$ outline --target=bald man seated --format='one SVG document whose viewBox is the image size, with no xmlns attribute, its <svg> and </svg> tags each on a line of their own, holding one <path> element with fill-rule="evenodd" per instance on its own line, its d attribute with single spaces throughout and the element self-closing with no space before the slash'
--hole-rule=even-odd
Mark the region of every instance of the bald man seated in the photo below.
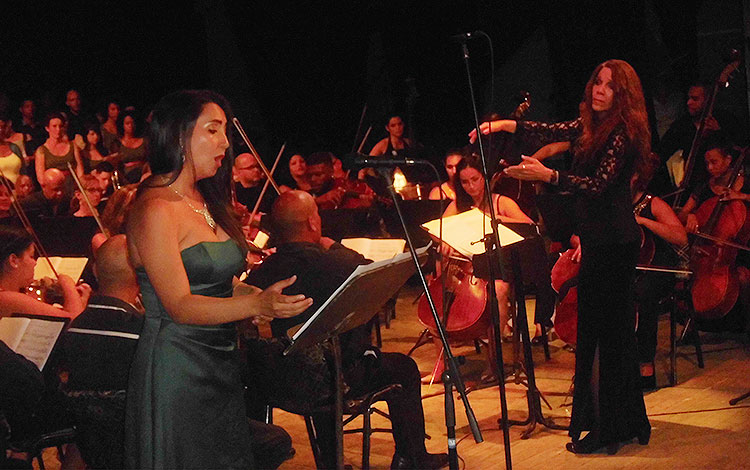
<svg viewBox="0 0 750 470">
<path fill-rule="evenodd" d="M 313 304 L 308 310 L 292 318 L 272 320 L 271 327 L 274 336 L 284 337 L 288 329 L 306 321 L 358 265 L 371 262 L 359 254 L 321 235 L 321 220 L 315 200 L 306 192 L 294 190 L 282 193 L 272 207 L 271 215 L 274 234 L 279 240 L 276 252 L 266 259 L 259 268 L 250 274 L 247 283 L 263 288 L 292 275 L 298 276 L 296 282 L 284 291 L 288 295 L 302 293 L 313 299 Z M 358 396 L 393 383 L 401 384 L 403 391 L 388 397 L 387 401 L 392 421 L 395 447 L 391 469 L 438 469 L 448 464 L 447 454 L 429 454 L 424 445 L 425 429 L 420 390 L 420 375 L 414 360 L 404 354 L 380 352 L 371 345 L 369 330 L 365 325 L 346 333 L 341 337 L 342 359 L 345 382 L 350 388 L 349 396 Z M 335 425 L 332 413 L 314 415 L 313 419 L 325 468 L 335 468 Z"/>
<path fill-rule="evenodd" d="M 242 153 L 235 158 L 233 169 L 233 177 L 237 201 L 251 211 L 252 211 L 259 197 L 266 179 L 262 172 L 256 159 L 250 153 Z M 264 194 L 263 199 L 259 207 L 259 212 L 265 213 L 269 213 L 273 202 L 276 196 L 274 188 L 269 186 Z"/>
<path fill-rule="evenodd" d="M 66 178 L 63 172 L 54 168 L 50 168 L 45 171 L 40 182 L 41 190 L 33 193 L 21 200 L 21 205 L 25 213 L 30 217 L 47 217 L 64 216 L 69 215 L 70 207 L 70 197 L 66 188 Z"/>
</svg>

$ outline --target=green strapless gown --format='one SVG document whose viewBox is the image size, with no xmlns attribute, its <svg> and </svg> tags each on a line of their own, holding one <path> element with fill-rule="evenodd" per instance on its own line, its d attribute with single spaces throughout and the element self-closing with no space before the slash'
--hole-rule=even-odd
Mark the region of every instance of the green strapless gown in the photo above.
<svg viewBox="0 0 750 470">
<path fill-rule="evenodd" d="M 127 396 L 125 450 L 127 468 L 148 469 L 166 468 L 235 469 L 254 468 L 236 346 L 236 328 L 234 323 L 214 326 L 179 325 L 172 320 L 159 300 L 144 269 L 138 268 L 137 275 L 146 312 L 145 321 L 131 369 Z M 203 242 L 183 250 L 181 256 L 193 294 L 216 297 L 230 297 L 232 293 L 232 278 L 244 267 L 244 257 L 236 244 L 230 240 L 223 242 Z"/>
</svg>

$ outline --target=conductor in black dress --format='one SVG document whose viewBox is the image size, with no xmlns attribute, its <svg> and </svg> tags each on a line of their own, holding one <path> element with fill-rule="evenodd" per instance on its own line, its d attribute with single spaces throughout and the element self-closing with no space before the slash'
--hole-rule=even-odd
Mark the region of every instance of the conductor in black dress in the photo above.
<svg viewBox="0 0 750 470">
<path fill-rule="evenodd" d="M 577 232 L 581 240 L 582 252 L 578 291 L 578 326 L 573 407 L 569 434 L 573 440 L 565 448 L 574 453 L 593 453 L 605 447 L 609 453 L 615 453 L 620 443 L 637 438 L 642 445 L 649 443 L 650 427 L 641 390 L 635 333 L 634 282 L 640 235 L 632 210 L 629 182 L 634 171 L 642 165 L 650 151 L 650 132 L 640 80 L 630 64 L 619 60 L 609 60 L 597 66 L 587 83 L 578 119 L 554 124 L 505 120 L 486 122 L 479 127 L 482 134 L 503 131 L 517 134 L 522 140 L 537 138 L 543 144 L 565 141 L 572 143 L 574 157 L 570 172 L 549 169 L 536 159 L 525 157 L 521 164 L 505 169 L 506 174 L 519 179 L 542 181 L 559 186 L 574 194 L 573 209 Z M 471 131 L 470 140 L 476 139 L 476 131 Z M 590 431 L 582 440 L 581 433 Z"/>
</svg>

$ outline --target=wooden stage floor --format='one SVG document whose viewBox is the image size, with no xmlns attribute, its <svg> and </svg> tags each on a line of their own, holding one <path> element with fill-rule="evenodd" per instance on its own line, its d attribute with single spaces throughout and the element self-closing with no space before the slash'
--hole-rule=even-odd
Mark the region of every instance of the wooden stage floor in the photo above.
<svg viewBox="0 0 750 470">
<path fill-rule="evenodd" d="M 609 469 L 635 468 L 640 469 L 750 469 L 750 398 L 732 407 L 728 401 L 750 389 L 750 347 L 737 335 L 712 335 L 703 333 L 705 369 L 698 369 L 693 346 L 679 346 L 677 360 L 678 382 L 676 387 L 668 387 L 668 323 L 665 315 L 660 323 L 657 375 L 658 385 L 664 388 L 645 394 L 645 401 L 653 430 L 649 446 L 639 446 L 636 441 L 621 448 L 616 455 L 597 454 L 589 456 L 572 455 L 563 448 L 568 439 L 566 431 L 552 431 L 538 426 L 529 439 L 520 440 L 521 426 L 511 426 L 510 437 L 513 469 L 569 469 L 576 468 Z M 462 470 L 500 469 L 505 467 L 502 431 L 496 423 L 500 413 L 499 389 L 495 386 L 471 391 L 469 398 L 484 436 L 484 442 L 476 445 L 469 431 L 463 406 L 456 396 L 458 450 Z M 563 349 L 561 341 L 551 343 L 552 360 L 545 362 L 541 346 L 534 346 L 534 353 L 538 386 L 553 408 L 543 408 L 545 415 L 566 423 L 570 413 L 570 399 L 567 395 L 573 374 L 574 354 Z M 416 317 L 416 306 L 412 303 L 419 290 L 408 286 L 401 293 L 397 306 L 397 317 L 388 329 L 383 328 L 383 350 L 406 353 L 413 345 L 422 329 Z M 429 452 L 446 452 L 442 385 L 423 386 L 427 433 L 432 437 L 426 443 Z M 275 423 L 285 428 L 293 437 L 296 456 L 281 466 L 282 470 L 315 469 L 303 418 L 275 410 Z M 374 434 L 372 440 L 371 469 L 388 469 L 394 449 L 390 434 Z M 471 344 L 455 348 L 456 353 L 466 355 L 467 364 L 461 367 L 467 382 L 475 382 L 485 367 L 484 354 L 478 355 Z M 510 418 L 524 419 L 526 415 L 525 388 L 521 385 L 507 384 L 507 398 Z M 356 469 L 361 467 L 361 434 L 345 435 L 345 461 Z M 412 354 L 424 375 L 434 364 L 434 347 L 429 343 Z M 511 344 L 504 346 L 504 358 L 507 363 L 512 357 Z M 384 426 L 386 422 L 374 416 L 374 423 Z M 528 311 L 533 313 L 533 301 L 528 301 Z M 358 426 L 361 418 L 350 426 Z"/>
<path fill-rule="evenodd" d="M 658 386 L 665 387 L 646 394 L 645 399 L 652 427 L 651 443 L 641 447 L 635 441 L 621 448 L 616 455 L 597 454 L 586 456 L 573 455 L 563 448 L 569 440 L 565 431 L 552 431 L 539 426 L 527 441 L 519 439 L 523 427 L 511 426 L 510 437 L 513 468 L 533 470 L 600 469 L 750 469 L 750 398 L 732 407 L 728 401 L 750 389 L 750 347 L 737 335 L 701 334 L 704 342 L 705 369 L 698 369 L 693 346 L 679 346 L 677 360 L 678 382 L 676 387 L 668 387 L 668 317 L 661 317 L 657 369 Z M 461 470 L 505 469 L 502 433 L 497 424 L 500 407 L 498 386 L 473 390 L 468 396 L 484 435 L 484 442 L 476 445 L 469 431 L 463 406 L 456 396 L 458 450 Z M 545 362 L 541 346 L 533 347 L 538 386 L 553 408 L 544 408 L 545 415 L 566 422 L 571 413 L 568 393 L 573 373 L 574 355 L 562 348 L 562 341 L 551 342 L 552 359 Z M 416 318 L 416 306 L 412 303 L 419 290 L 413 287 L 403 289 L 397 304 L 397 317 L 388 329 L 382 328 L 384 350 L 407 353 L 423 328 Z M 446 452 L 442 384 L 422 387 L 427 433 L 432 437 L 426 443 L 429 452 Z M 285 428 L 292 436 L 297 455 L 280 466 L 282 470 L 311 469 L 315 468 L 302 417 L 275 410 L 275 423 Z M 375 434 L 372 439 L 371 466 L 373 470 L 388 469 L 394 449 L 390 434 Z M 485 368 L 484 354 L 478 355 L 471 344 L 455 348 L 455 353 L 465 355 L 467 362 L 462 368 L 466 382 L 475 382 Z M 510 419 L 526 418 L 525 388 L 521 385 L 507 384 L 507 395 Z M 361 434 L 345 435 L 345 462 L 357 469 L 361 467 Z M 424 374 L 434 363 L 434 347 L 429 343 L 412 354 Z M 48 469 L 59 469 L 54 449 L 44 452 Z M 511 358 L 512 345 L 504 344 L 504 357 L 507 363 Z M 386 421 L 374 414 L 373 421 L 376 426 L 387 426 Z M 533 313 L 533 301 L 528 301 L 527 310 Z M 359 426 L 362 418 L 350 425 Z"/>
</svg>

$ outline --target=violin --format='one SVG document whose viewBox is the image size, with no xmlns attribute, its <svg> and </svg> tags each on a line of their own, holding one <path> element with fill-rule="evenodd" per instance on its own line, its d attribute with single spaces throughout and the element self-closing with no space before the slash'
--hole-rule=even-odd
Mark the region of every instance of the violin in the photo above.
<svg viewBox="0 0 750 470">
<path fill-rule="evenodd" d="M 555 311 L 554 329 L 559 338 L 569 345 L 575 346 L 577 339 L 577 293 L 578 275 L 580 267 L 580 263 L 573 261 L 573 255 L 576 249 L 572 248 L 559 255 L 560 257 L 553 267 L 550 274 L 552 287 L 558 294 L 559 301 Z"/>
<path fill-rule="evenodd" d="M 702 233 L 708 235 L 695 238 L 691 247 L 691 268 L 694 273 L 691 289 L 693 308 L 696 318 L 700 320 L 711 320 L 721 318 L 730 312 L 738 300 L 740 288 L 736 260 L 738 250 L 737 245 L 746 245 L 750 237 L 750 219 L 747 207 L 744 202 L 736 200 L 726 200 L 721 196 L 717 195 L 702 203 L 695 212 Z M 731 168 L 730 178 L 726 187 L 727 191 L 734 186 L 741 174 L 742 165 L 747 149 L 745 149 Z M 713 240 L 725 240 L 731 243 L 721 243 Z"/>
</svg>

